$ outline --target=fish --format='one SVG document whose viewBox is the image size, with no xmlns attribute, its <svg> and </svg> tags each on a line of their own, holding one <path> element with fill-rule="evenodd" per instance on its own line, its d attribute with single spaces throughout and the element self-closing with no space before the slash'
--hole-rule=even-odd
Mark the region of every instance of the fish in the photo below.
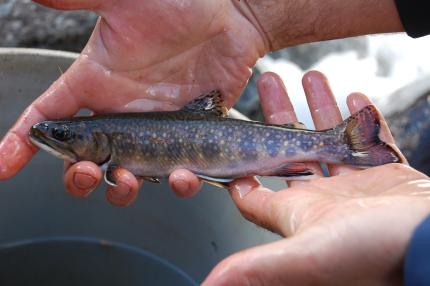
<svg viewBox="0 0 430 286">
<path fill-rule="evenodd" d="M 117 185 L 114 172 L 117 168 L 125 168 L 139 178 L 156 183 L 177 169 L 186 169 L 191 171 L 204 181 L 220 186 L 227 187 L 234 179 L 251 176 L 274 176 L 292 179 L 313 177 L 313 171 L 307 167 L 306 162 L 319 162 L 329 164 L 345 164 L 366 168 L 391 163 L 402 163 L 402 157 L 394 148 L 380 139 L 379 134 L 381 126 L 380 116 L 375 106 L 369 105 L 352 115 L 336 127 L 322 131 L 308 130 L 298 123 L 279 125 L 229 118 L 219 90 L 214 90 L 193 100 L 177 111 L 109 114 L 40 122 L 32 126 L 29 132 L 30 141 L 38 147 L 61 159 L 74 163 L 81 161 L 91 161 L 103 168 L 106 183 L 113 186 Z"/>
</svg>

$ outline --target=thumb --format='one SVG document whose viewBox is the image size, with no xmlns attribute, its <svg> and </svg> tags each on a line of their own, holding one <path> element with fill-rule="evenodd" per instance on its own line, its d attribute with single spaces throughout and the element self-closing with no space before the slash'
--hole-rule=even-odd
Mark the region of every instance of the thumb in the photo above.
<svg viewBox="0 0 430 286">
<path fill-rule="evenodd" d="M 248 220 L 268 230 L 282 234 L 282 232 L 278 224 L 277 211 L 277 207 L 274 203 L 274 197 L 276 193 L 262 186 L 258 180 L 254 177 L 249 177 L 236 180 L 230 185 L 230 193 L 235 204 L 243 216 Z"/>
<path fill-rule="evenodd" d="M 373 226 L 377 231 L 375 236 L 375 231 L 355 227 L 341 219 L 339 224 L 322 223 L 306 228 L 306 231 L 301 231 L 292 237 L 239 252 L 221 261 L 210 273 L 203 283 L 202 286 L 221 285 L 317 285 L 325 286 L 344 285 L 401 285 L 401 266 L 404 247 L 407 243 L 407 234 L 401 244 L 393 243 L 392 239 L 387 239 L 396 235 L 392 233 L 387 233 L 385 228 L 381 228 L 379 223 Z M 370 214 L 369 218 L 374 219 L 376 214 Z M 386 236 L 382 241 L 376 238 Z M 394 228 L 396 234 L 398 228 Z"/>
<path fill-rule="evenodd" d="M 79 10 L 83 9 L 88 10 L 98 10 L 99 6 L 107 4 L 105 3 L 111 1 L 97 0 L 32 0 L 35 2 L 45 6 L 57 9 L 64 10 Z"/>
<path fill-rule="evenodd" d="M 264 228 L 277 233 L 283 236 L 289 236 L 295 233 L 298 229 L 301 223 L 305 213 L 315 203 L 322 199 L 318 193 L 310 193 L 303 190 L 298 187 L 291 188 L 276 192 L 274 192 L 262 186 L 256 178 L 245 178 L 234 181 L 231 185 L 231 195 L 234 202 L 244 217 L 250 221 Z"/>
<path fill-rule="evenodd" d="M 315 255 L 316 248 L 318 248 L 318 243 L 315 243 L 315 238 L 321 236 L 320 231 L 316 230 L 301 234 L 289 239 L 285 239 L 265 245 L 248 249 L 232 255 L 221 262 L 213 269 L 203 283 L 202 286 L 221 285 L 302 285 L 316 285 L 316 281 L 321 285 L 330 285 L 323 282 L 325 273 L 320 269 L 329 268 L 321 266 L 329 264 L 324 256 L 319 257 Z"/>
<path fill-rule="evenodd" d="M 33 124 L 49 119 L 54 119 L 70 117 L 79 111 L 80 105 L 75 96 L 75 89 L 72 90 L 71 86 L 83 86 L 78 80 L 72 80 L 71 74 L 75 73 L 76 61 L 75 64 L 53 84 L 23 112 L 17 121 L 0 142 L 0 180 L 4 180 L 13 176 L 29 162 L 38 149 L 29 141 L 28 132 Z"/>
</svg>

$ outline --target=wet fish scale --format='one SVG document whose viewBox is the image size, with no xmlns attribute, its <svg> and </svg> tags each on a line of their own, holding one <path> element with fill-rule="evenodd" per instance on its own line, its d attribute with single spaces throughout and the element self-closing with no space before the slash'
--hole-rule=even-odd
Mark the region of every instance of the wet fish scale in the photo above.
<svg viewBox="0 0 430 286">
<path fill-rule="evenodd" d="M 267 131 L 268 126 L 216 117 L 210 118 L 194 118 L 188 125 L 188 132 L 184 132 L 183 121 L 173 117 L 169 120 L 160 120 L 155 117 L 144 119 L 129 119 L 129 123 L 122 120 L 112 121 L 103 132 L 112 140 L 112 158 L 115 163 L 138 173 L 143 173 L 153 176 L 159 176 L 163 173 L 169 172 L 181 166 L 200 173 L 210 166 L 215 170 L 208 173 L 213 176 L 222 177 L 234 171 L 244 173 L 257 173 L 259 167 L 242 166 L 240 170 L 229 170 L 228 166 L 231 161 L 249 162 L 259 160 L 273 159 L 277 157 L 285 162 L 289 159 L 284 157 L 287 150 L 295 155 L 293 159 L 306 160 L 305 156 L 310 156 L 308 144 L 298 144 L 307 140 L 312 143 L 311 137 L 316 135 L 313 133 L 304 134 L 291 130 L 292 134 L 286 135 L 284 130 L 274 125 Z M 325 146 L 311 145 L 319 152 L 325 152 Z M 151 165 L 151 170 L 147 169 L 146 165 Z M 283 142 L 288 142 L 288 146 L 284 146 Z M 128 128 L 121 128 L 125 123 Z M 256 150 L 259 145 L 261 150 Z M 95 120 L 93 124 L 99 124 Z"/>
</svg>

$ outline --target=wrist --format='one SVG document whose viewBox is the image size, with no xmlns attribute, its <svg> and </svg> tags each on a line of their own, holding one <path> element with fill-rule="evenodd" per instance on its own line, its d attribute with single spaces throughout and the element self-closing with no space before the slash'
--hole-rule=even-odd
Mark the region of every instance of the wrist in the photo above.
<svg viewBox="0 0 430 286">
<path fill-rule="evenodd" d="M 246 2 L 254 17 L 268 44 L 270 51 L 272 51 L 299 44 L 311 42 L 368 34 L 392 32 L 399 32 L 404 30 L 400 20 L 394 0 L 378 0 L 356 1 L 334 0 L 320 1 L 322 0 L 264 0 L 248 0 L 239 2 Z"/>
<path fill-rule="evenodd" d="M 256 45 L 260 48 L 258 48 L 260 56 L 263 56 L 272 50 L 271 45 L 270 39 L 267 37 L 268 35 L 261 24 L 255 13 L 253 8 L 247 1 L 243 0 L 236 1 L 238 0 L 233 0 L 232 3 L 236 10 L 252 25 L 255 30 L 259 35 L 259 39 L 256 39 Z"/>
</svg>

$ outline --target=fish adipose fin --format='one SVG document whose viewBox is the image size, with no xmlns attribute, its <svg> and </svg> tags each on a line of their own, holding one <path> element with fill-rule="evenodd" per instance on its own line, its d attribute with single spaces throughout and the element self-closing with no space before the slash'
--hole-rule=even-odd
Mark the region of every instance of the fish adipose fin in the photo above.
<svg viewBox="0 0 430 286">
<path fill-rule="evenodd" d="M 228 109 L 222 105 L 223 101 L 221 92 L 218 90 L 214 90 L 206 94 L 201 95 L 184 106 L 182 110 L 189 112 L 196 112 L 207 113 L 223 117 L 227 116 Z"/>
<path fill-rule="evenodd" d="M 197 174 L 197 178 L 198 177 L 205 182 L 212 185 L 222 188 L 228 189 L 229 188 L 229 184 L 235 179 L 223 178 L 218 178 L 201 175 Z"/>
<path fill-rule="evenodd" d="M 303 123 L 299 122 L 290 122 L 292 123 L 283 124 L 282 126 L 287 128 L 294 129 L 306 129 L 305 125 Z"/>
<path fill-rule="evenodd" d="M 358 166 L 367 167 L 376 166 L 391 163 L 402 163 L 402 157 L 391 146 L 384 142 L 379 138 L 379 134 L 381 126 L 380 117 L 379 113 L 373 105 L 369 105 L 347 119 L 333 130 L 337 133 L 341 132 L 350 150 L 349 156 L 345 158 L 344 163 Z"/>
</svg>

